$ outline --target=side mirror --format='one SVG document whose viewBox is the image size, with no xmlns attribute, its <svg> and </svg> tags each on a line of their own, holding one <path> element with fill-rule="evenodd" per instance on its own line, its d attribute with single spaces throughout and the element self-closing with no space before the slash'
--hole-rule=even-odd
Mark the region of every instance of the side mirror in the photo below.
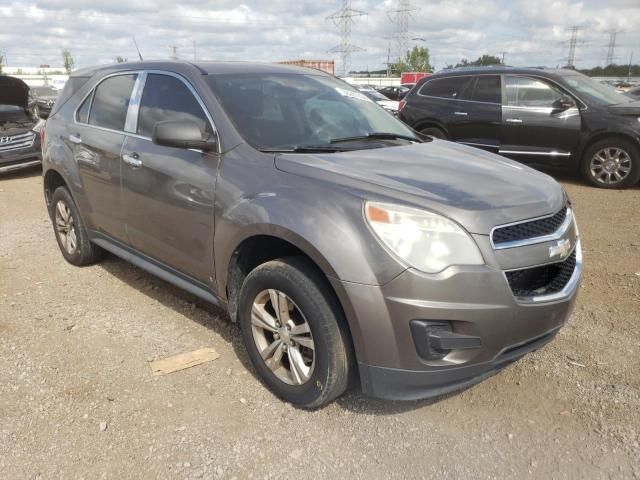
<svg viewBox="0 0 640 480">
<path fill-rule="evenodd" d="M 553 112 L 560 112 L 576 107 L 576 103 L 572 98 L 568 97 L 563 97 L 553 102 L 552 106 Z"/>
<path fill-rule="evenodd" d="M 216 139 L 209 135 L 204 136 L 197 123 L 191 120 L 181 120 L 177 121 L 164 121 L 158 122 L 154 125 L 152 135 L 152 142 L 158 145 L 186 149 L 198 149 L 204 151 L 214 151 L 217 145 Z"/>
</svg>

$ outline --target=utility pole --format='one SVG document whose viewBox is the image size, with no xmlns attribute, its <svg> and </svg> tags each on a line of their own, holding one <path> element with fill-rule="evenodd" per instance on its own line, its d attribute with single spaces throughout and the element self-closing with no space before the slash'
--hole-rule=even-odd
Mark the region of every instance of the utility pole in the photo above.
<svg viewBox="0 0 640 480">
<path fill-rule="evenodd" d="M 605 67 L 613 64 L 615 59 L 615 52 L 617 36 L 622 31 L 611 31 L 610 34 L 609 42 L 607 50 L 607 54 L 605 63 Z"/>
<path fill-rule="evenodd" d="M 502 58 L 501 63 L 504 67 L 505 63 L 505 58 L 507 53 L 506 51 L 502 51 L 501 54 L 501 58 Z"/>
<path fill-rule="evenodd" d="M 195 62 L 197 60 L 196 49 L 196 42 L 197 41 L 193 40 L 193 58 Z"/>
<path fill-rule="evenodd" d="M 633 56 L 633 50 L 630 54 L 629 64 L 628 71 L 627 83 L 631 82 L 630 81 L 632 68 Z"/>
<path fill-rule="evenodd" d="M 172 54 L 170 57 L 171 60 L 175 61 L 178 59 L 177 54 L 177 50 L 178 46 L 176 45 L 169 45 L 169 49 L 170 47 L 172 50 Z"/>
<path fill-rule="evenodd" d="M 567 66 L 575 67 L 575 53 L 577 42 L 579 32 L 581 28 L 580 26 L 572 26 L 571 29 L 571 38 L 569 42 L 569 49 L 567 61 Z"/>
<path fill-rule="evenodd" d="M 391 60 L 390 62 L 391 54 L 391 41 L 392 37 L 387 37 L 388 41 L 387 58 L 387 63 L 386 61 L 387 67 L 387 77 L 390 77 L 391 73 Z"/>
<path fill-rule="evenodd" d="M 398 0 L 398 5 L 396 10 L 389 11 L 388 15 L 391 21 L 397 25 L 397 35 L 396 33 L 397 45 L 398 61 L 401 61 L 408 49 L 409 37 L 409 20 L 411 16 L 411 12 L 417 10 L 417 8 L 413 7 L 410 0 Z"/>
<path fill-rule="evenodd" d="M 351 53 L 364 50 L 356 45 L 351 44 L 351 27 L 354 22 L 354 18 L 368 15 L 363 11 L 351 9 L 351 0 L 343 0 L 341 9 L 326 18 L 332 20 L 335 25 L 339 28 L 341 36 L 341 43 L 328 51 L 331 53 L 341 53 L 341 64 L 343 77 L 349 73 Z"/>
</svg>

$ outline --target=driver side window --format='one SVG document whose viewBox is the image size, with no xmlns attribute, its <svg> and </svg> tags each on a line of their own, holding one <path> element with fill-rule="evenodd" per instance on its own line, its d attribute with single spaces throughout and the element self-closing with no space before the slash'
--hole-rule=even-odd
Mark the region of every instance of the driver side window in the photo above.
<svg viewBox="0 0 640 480">
<path fill-rule="evenodd" d="M 168 121 L 191 120 L 197 123 L 202 132 L 213 134 L 213 130 L 208 119 L 199 103 L 191 92 L 182 81 L 172 76 L 160 74 L 149 74 L 146 80 L 139 110 L 137 134 L 151 138 L 154 125 L 161 121 Z"/>
<path fill-rule="evenodd" d="M 505 105 L 513 107 L 524 107 L 551 108 L 553 103 L 565 96 L 559 91 L 547 83 L 537 79 L 527 77 L 511 76 L 505 76 L 505 82 L 506 98 Z"/>
</svg>

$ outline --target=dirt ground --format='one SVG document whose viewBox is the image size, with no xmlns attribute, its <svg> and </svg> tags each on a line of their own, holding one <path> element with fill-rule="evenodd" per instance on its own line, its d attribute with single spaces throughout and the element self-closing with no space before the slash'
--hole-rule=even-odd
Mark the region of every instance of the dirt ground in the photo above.
<svg viewBox="0 0 640 480">
<path fill-rule="evenodd" d="M 309 413 L 284 404 L 269 393 L 252 374 L 237 329 L 224 314 L 113 256 L 87 269 L 67 265 L 58 250 L 44 206 L 39 170 L 0 178 L 0 479 L 106 478 L 536 478 L 640 478 L 640 188 L 624 191 L 600 191 L 570 179 L 562 179 L 573 201 L 583 241 L 586 268 L 578 304 L 572 318 L 555 341 L 474 388 L 436 400 L 406 403 L 378 401 L 353 392 L 320 411 Z M 153 377 L 148 361 L 209 346 L 220 352 L 219 360 L 162 377 Z"/>
</svg>

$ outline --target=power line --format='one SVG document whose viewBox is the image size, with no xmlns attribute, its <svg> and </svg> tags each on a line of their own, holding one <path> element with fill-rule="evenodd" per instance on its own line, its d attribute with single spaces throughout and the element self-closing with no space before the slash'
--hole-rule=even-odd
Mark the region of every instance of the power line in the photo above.
<svg viewBox="0 0 640 480">
<path fill-rule="evenodd" d="M 409 39 L 409 20 L 411 16 L 411 12 L 417 10 L 417 8 L 413 7 L 410 0 L 398 0 L 398 6 L 396 10 L 389 11 L 388 15 L 391 21 L 397 25 L 396 41 L 397 43 L 397 54 L 398 61 L 401 61 L 408 49 Z"/>
<path fill-rule="evenodd" d="M 343 7 L 328 17 L 326 18 L 332 21 L 340 29 L 341 39 L 341 43 L 328 51 L 331 53 L 341 53 L 341 70 L 343 75 L 348 75 L 351 53 L 364 50 L 356 45 L 351 44 L 351 27 L 354 22 L 354 18 L 367 15 L 367 12 L 351 9 L 351 0 L 343 0 Z"/>
</svg>

